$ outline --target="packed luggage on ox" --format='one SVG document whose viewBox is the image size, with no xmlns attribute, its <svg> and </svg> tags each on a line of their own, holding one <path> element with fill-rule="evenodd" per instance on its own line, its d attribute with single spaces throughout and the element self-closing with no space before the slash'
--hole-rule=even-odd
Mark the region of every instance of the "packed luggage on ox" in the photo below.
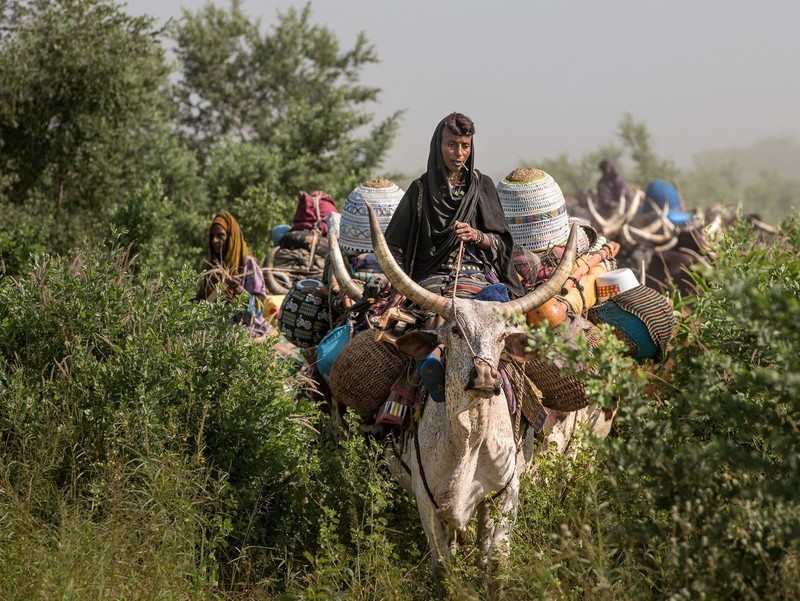
<svg viewBox="0 0 800 601">
<path fill-rule="evenodd" d="M 384 233 L 404 193 L 394 185 L 372 181 L 356 188 L 345 203 L 339 233 L 332 232 L 328 267 L 314 294 L 305 301 L 317 307 L 325 306 L 327 327 L 322 326 L 305 348 L 315 350 L 316 368 L 329 387 L 332 398 L 359 414 L 365 422 L 393 426 L 406 424 L 410 415 L 418 416 L 428 398 L 438 403 L 444 400 L 444 366 L 447 361 L 447 348 L 437 348 L 427 357 L 409 357 L 398 351 L 398 339 L 411 332 L 431 332 L 431 314 L 401 297 L 381 273 L 370 236 L 369 204 L 374 210 L 375 224 Z M 569 218 L 561 189 L 552 177 L 539 169 L 523 168 L 512 172 L 496 186 L 506 229 L 514 240 L 510 253 L 514 276 L 524 295 L 545 285 L 559 265 L 573 223 L 576 227 L 576 249 L 569 276 L 554 296 L 525 315 L 529 326 L 550 325 L 572 343 L 580 336 L 588 337 L 590 350 L 598 345 L 601 323 L 610 324 L 637 361 L 662 361 L 675 324 L 668 298 L 640 284 L 630 270 L 616 269 L 615 257 L 620 245 L 599 235 L 590 225 Z M 526 351 L 523 356 L 504 353 L 497 368 L 510 412 L 518 412 L 535 431 L 540 431 L 549 412 L 574 411 L 590 405 L 581 376 L 562 372 L 563 364 Z M 428 282 L 428 289 L 439 295 L 488 301 L 509 300 L 508 285 L 487 280 L 470 268 L 471 251 L 463 243 L 450 262 L 452 273 Z M 405 268 L 409 259 L 390 245 L 392 258 Z M 419 218 L 424 213 L 417 197 L 406 201 Z M 498 249 L 490 234 L 489 253 Z"/>
<path fill-rule="evenodd" d="M 270 295 L 286 295 L 297 281 L 308 279 L 321 280 L 328 249 L 328 241 L 327 237 L 329 216 L 337 214 L 336 201 L 324 191 L 318 190 L 311 193 L 299 191 L 296 211 L 291 225 L 279 225 L 274 227 L 272 233 L 273 248 L 268 254 L 262 266 L 267 287 Z"/>
<path fill-rule="evenodd" d="M 315 276 L 297 280 L 286 293 L 279 316 L 280 330 L 287 339 L 302 350 L 323 392 L 327 392 L 328 379 L 333 358 L 358 330 L 377 327 L 377 319 L 389 290 L 386 280 L 382 277 L 373 253 L 365 202 L 369 202 L 380 214 L 379 220 L 385 229 L 404 191 L 388 179 L 374 179 L 357 186 L 348 196 L 341 212 L 327 215 L 327 235 L 325 248 L 328 256 Z"/>
</svg>

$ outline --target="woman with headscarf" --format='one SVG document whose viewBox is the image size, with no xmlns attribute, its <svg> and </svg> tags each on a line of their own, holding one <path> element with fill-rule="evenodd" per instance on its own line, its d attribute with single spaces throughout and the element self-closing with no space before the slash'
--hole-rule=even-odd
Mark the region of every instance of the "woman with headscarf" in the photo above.
<svg viewBox="0 0 800 601">
<path fill-rule="evenodd" d="M 513 238 L 507 226 L 494 181 L 474 168 L 473 122 L 462 113 L 451 113 L 437 125 L 431 140 L 426 172 L 411 184 L 398 205 L 385 233 L 385 237 L 398 262 L 413 279 L 429 290 L 444 295 L 453 294 L 460 251 L 463 246 L 455 293 L 458 297 L 471 297 L 491 285 L 504 284 L 492 290 L 500 290 L 500 300 L 521 296 L 524 292 L 512 263 Z"/>
<path fill-rule="evenodd" d="M 454 112 L 438 123 L 431 140 L 426 172 L 411 184 L 399 204 L 385 232 L 385 238 L 399 264 L 420 285 L 437 294 L 502 301 L 523 295 L 524 291 L 512 262 L 513 238 L 507 226 L 494 181 L 474 168 L 474 122 L 463 114 Z M 438 402 L 444 401 L 444 368 L 440 358 L 442 352 L 438 349 L 420 364 L 421 377 L 433 399 Z M 435 328 L 442 319 L 430 316 L 426 328 Z"/>
<path fill-rule="evenodd" d="M 216 301 L 218 288 L 228 303 L 243 294 L 247 294 L 246 307 L 236 313 L 231 322 L 246 325 L 254 338 L 266 334 L 267 326 L 263 314 L 267 292 L 262 272 L 256 259 L 252 256 L 236 219 L 226 210 L 215 215 L 209 231 L 209 254 L 207 260 L 209 267 L 199 285 L 196 297 L 199 300 Z"/>
</svg>

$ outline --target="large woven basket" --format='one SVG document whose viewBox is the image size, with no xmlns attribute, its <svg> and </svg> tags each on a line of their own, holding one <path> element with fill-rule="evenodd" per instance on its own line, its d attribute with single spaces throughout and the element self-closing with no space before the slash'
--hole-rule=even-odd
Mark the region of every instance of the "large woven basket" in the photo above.
<svg viewBox="0 0 800 601">
<path fill-rule="evenodd" d="M 391 387 L 404 372 L 408 364 L 408 360 L 399 354 L 395 348 L 387 342 L 376 342 L 374 330 L 365 330 L 355 335 L 344 348 L 335 360 L 332 367 L 329 380 L 331 392 L 334 399 L 341 402 L 361 416 L 373 416 L 391 393 Z"/>
<path fill-rule="evenodd" d="M 585 395 L 585 385 L 580 375 L 566 374 L 556 365 L 542 358 L 537 357 L 525 363 L 525 373 L 542 393 L 542 405 L 547 408 L 559 411 L 568 412 L 580 410 L 592 402 Z M 579 316 L 574 316 L 564 328 L 568 341 L 575 340 L 581 332 L 588 337 L 590 349 L 594 349 L 599 343 L 599 328 L 595 325 Z"/>
</svg>

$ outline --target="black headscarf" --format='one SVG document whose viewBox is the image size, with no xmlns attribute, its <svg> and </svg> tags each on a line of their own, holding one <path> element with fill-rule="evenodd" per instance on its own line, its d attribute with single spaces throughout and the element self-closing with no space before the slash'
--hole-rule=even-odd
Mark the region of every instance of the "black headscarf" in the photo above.
<svg viewBox="0 0 800 601">
<path fill-rule="evenodd" d="M 474 169 L 475 148 L 473 144 L 466 166 L 467 170 L 466 193 L 462 196 L 454 196 L 447 182 L 447 172 L 441 156 L 442 136 L 446 121 L 446 117 L 437 125 L 431 140 L 426 172 L 410 186 L 401 200 L 385 232 L 388 244 L 404 251 L 404 269 L 416 282 L 437 271 L 459 244 L 453 225 L 455 221 L 464 222 L 483 232 L 495 235 L 498 239 L 498 256 L 494 266 L 502 282 L 507 285 L 512 296 L 521 296 L 524 292 L 511 260 L 513 238 L 506 224 L 504 215 L 493 180 Z M 479 255 L 488 263 L 491 259 L 491 253 L 480 250 Z M 422 186 L 421 219 L 419 218 L 417 200 Z"/>
</svg>

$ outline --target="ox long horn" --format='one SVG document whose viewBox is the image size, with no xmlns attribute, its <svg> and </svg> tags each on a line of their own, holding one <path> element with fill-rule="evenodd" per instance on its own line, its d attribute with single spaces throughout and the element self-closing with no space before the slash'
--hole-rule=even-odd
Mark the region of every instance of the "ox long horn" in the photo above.
<svg viewBox="0 0 800 601">
<path fill-rule="evenodd" d="M 778 233 L 778 229 L 771 225 L 756 218 L 749 218 L 748 220 L 756 229 L 768 234 L 774 235 Z"/>
<path fill-rule="evenodd" d="M 290 291 L 278 282 L 273 274 L 274 266 L 274 259 L 277 252 L 280 248 L 279 246 L 275 246 L 268 255 L 266 265 L 262 270 L 264 277 L 266 286 L 270 294 L 275 295 L 284 295 Z"/>
<path fill-rule="evenodd" d="M 631 221 L 638 211 L 644 194 L 642 190 L 637 188 L 631 200 L 630 206 L 628 208 L 624 213 L 622 220 L 623 223 L 628 223 Z"/>
<path fill-rule="evenodd" d="M 438 314 L 443 315 L 450 305 L 450 300 L 427 290 L 412 280 L 410 276 L 403 271 L 392 256 L 374 211 L 369 202 L 364 202 L 368 210 L 370 223 L 372 244 L 376 258 L 384 274 L 395 290 L 421 307 Z"/>
<path fill-rule="evenodd" d="M 586 198 L 587 207 L 592 216 L 596 223 L 600 225 L 601 229 L 605 230 L 607 225 L 608 221 L 601 216 L 599 212 L 594 205 L 591 195 L 589 194 Z"/>
<path fill-rule="evenodd" d="M 620 202 L 614 214 L 607 219 L 602 217 L 590 197 L 587 197 L 587 206 L 593 218 L 599 225 L 603 234 L 607 237 L 612 237 L 617 234 L 625 221 L 626 215 L 625 208 L 627 204 L 623 196 L 621 196 Z"/>
<path fill-rule="evenodd" d="M 640 239 L 647 240 L 657 245 L 664 244 L 668 242 L 671 239 L 675 237 L 673 232 L 669 232 L 659 235 L 627 225 L 623 227 L 632 234 Z"/>
<path fill-rule="evenodd" d="M 675 225 L 668 219 L 668 206 L 661 207 L 653 200 L 647 197 L 647 200 L 658 216 L 654 221 L 640 229 L 654 233 L 659 229 L 663 229 L 665 233 L 675 231 Z"/>
<path fill-rule="evenodd" d="M 503 303 L 503 311 L 509 316 L 520 313 L 525 313 L 541 305 L 554 296 L 559 293 L 572 271 L 577 254 L 577 236 L 579 227 L 577 223 L 573 223 L 562 257 L 557 268 L 546 282 L 524 296 L 520 298 Z"/>
<path fill-rule="evenodd" d="M 329 258 L 332 266 L 333 274 L 341 289 L 348 297 L 355 301 L 361 300 L 363 294 L 363 290 L 353 282 L 345 264 L 338 241 L 338 236 L 330 231 L 328 235 L 329 241 Z"/>
</svg>

